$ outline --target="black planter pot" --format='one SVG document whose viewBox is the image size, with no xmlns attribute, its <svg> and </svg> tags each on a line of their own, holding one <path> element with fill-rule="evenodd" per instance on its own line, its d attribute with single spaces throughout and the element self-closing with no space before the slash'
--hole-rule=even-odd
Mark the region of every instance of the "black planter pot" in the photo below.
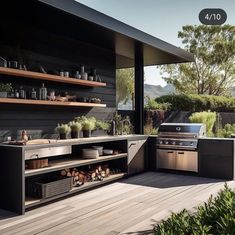
<svg viewBox="0 0 235 235">
<path fill-rule="evenodd" d="M 60 139 L 67 139 L 67 134 L 60 134 Z"/>
<path fill-rule="evenodd" d="M 71 132 L 71 138 L 76 139 L 74 138 L 79 138 L 79 132 Z"/>
<path fill-rule="evenodd" d="M 83 130 L 83 136 L 84 138 L 88 138 L 91 137 L 91 130 Z"/>
</svg>

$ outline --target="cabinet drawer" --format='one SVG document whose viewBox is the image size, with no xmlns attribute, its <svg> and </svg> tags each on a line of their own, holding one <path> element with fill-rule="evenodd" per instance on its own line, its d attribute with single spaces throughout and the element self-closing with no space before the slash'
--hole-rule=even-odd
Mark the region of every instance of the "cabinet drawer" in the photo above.
<svg viewBox="0 0 235 235">
<path fill-rule="evenodd" d="M 47 157 L 58 156 L 62 155 L 71 154 L 72 152 L 72 147 L 70 146 L 62 146 L 58 147 L 53 147 L 43 148 L 37 149 L 25 150 L 25 160 L 27 160 L 39 158 L 43 158 Z"/>
<path fill-rule="evenodd" d="M 135 157 L 138 152 L 144 145 L 146 141 L 147 140 L 140 140 L 136 141 L 128 141 L 128 163 Z"/>
</svg>

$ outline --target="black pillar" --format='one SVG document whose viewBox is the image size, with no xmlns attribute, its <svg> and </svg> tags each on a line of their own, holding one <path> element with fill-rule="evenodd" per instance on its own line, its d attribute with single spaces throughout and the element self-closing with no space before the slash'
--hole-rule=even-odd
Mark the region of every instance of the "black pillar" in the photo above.
<svg viewBox="0 0 235 235">
<path fill-rule="evenodd" d="M 135 50 L 135 133 L 138 134 L 143 134 L 144 130 L 143 126 L 144 124 L 144 71 L 143 52 L 143 46 L 141 43 L 137 42 L 136 41 Z"/>
</svg>

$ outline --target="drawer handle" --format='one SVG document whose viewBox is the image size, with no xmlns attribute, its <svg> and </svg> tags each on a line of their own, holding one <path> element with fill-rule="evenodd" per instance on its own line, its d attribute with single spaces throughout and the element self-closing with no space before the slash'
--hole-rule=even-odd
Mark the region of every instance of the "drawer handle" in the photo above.
<svg viewBox="0 0 235 235">
<path fill-rule="evenodd" d="M 32 158 L 34 157 L 39 158 L 39 155 L 37 154 L 33 154 L 29 157 Z"/>
<path fill-rule="evenodd" d="M 138 144 L 134 143 L 131 143 L 129 147 L 130 148 L 132 146 L 136 146 Z"/>
<path fill-rule="evenodd" d="M 172 151 L 168 151 L 168 153 L 175 153 Z"/>
<path fill-rule="evenodd" d="M 184 152 L 178 152 L 178 154 L 184 154 Z"/>
</svg>

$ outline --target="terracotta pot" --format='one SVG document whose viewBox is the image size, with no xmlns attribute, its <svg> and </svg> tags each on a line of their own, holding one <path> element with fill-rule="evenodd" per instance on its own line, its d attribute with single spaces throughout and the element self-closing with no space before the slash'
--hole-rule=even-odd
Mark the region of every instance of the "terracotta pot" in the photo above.
<svg viewBox="0 0 235 235">
<path fill-rule="evenodd" d="M 83 136 L 84 138 L 88 138 L 91 137 L 91 130 L 83 130 Z"/>
<path fill-rule="evenodd" d="M 74 138 L 79 138 L 79 132 L 71 132 L 71 138 L 76 139 Z"/>
</svg>

